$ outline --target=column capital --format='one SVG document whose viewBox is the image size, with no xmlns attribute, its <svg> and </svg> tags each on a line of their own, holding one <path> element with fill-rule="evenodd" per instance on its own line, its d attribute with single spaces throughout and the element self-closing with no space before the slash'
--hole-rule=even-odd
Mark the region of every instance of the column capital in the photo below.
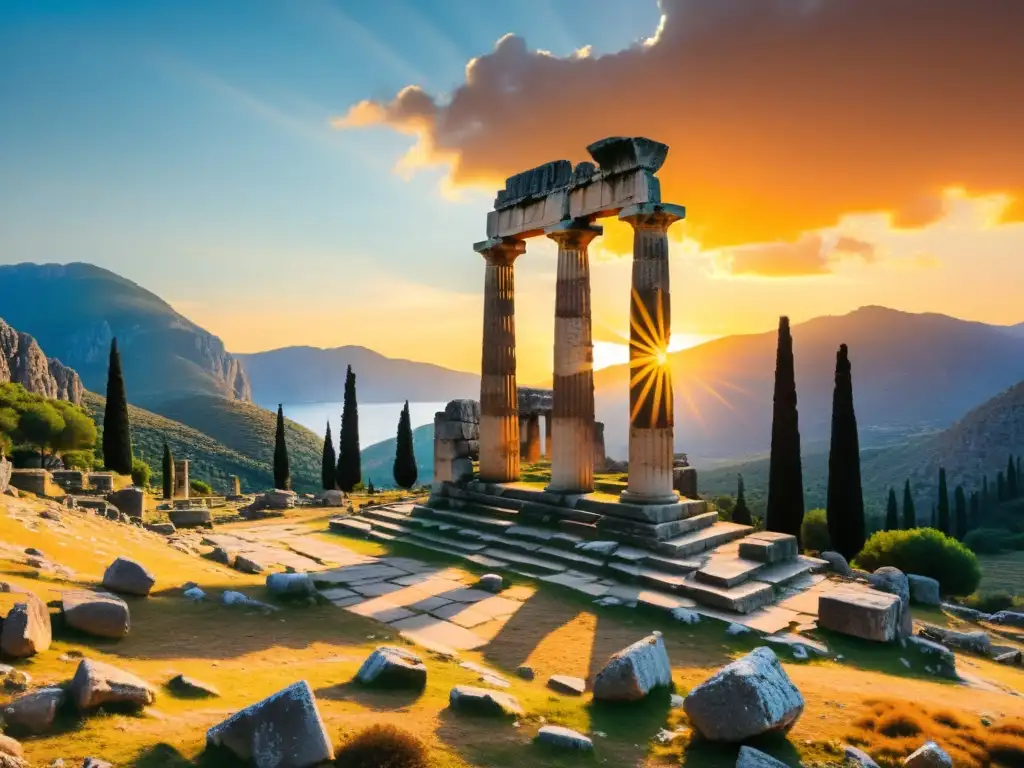
<svg viewBox="0 0 1024 768">
<path fill-rule="evenodd" d="M 584 219 L 566 219 L 544 230 L 545 235 L 563 247 L 570 248 L 586 248 L 594 238 L 603 234 L 603 226 L 595 225 Z"/>
<path fill-rule="evenodd" d="M 473 244 L 474 251 L 481 254 L 490 265 L 512 264 L 516 258 L 526 252 L 526 244 L 524 240 L 508 237 L 492 238 Z"/>
<path fill-rule="evenodd" d="M 629 223 L 636 229 L 651 229 L 664 231 L 675 222 L 685 218 L 686 210 L 684 206 L 658 203 L 642 203 L 626 207 L 620 212 L 618 218 Z"/>
</svg>

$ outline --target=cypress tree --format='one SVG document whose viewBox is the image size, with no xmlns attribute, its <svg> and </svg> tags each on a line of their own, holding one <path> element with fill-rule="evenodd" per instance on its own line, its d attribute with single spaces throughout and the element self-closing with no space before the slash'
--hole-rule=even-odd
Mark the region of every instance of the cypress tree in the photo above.
<svg viewBox="0 0 1024 768">
<path fill-rule="evenodd" d="M 987 513 L 991 507 L 991 499 L 989 485 L 987 475 L 983 476 L 983 482 L 981 500 L 981 510 L 983 513 Z"/>
<path fill-rule="evenodd" d="M 961 541 L 966 534 L 969 528 L 966 496 L 962 486 L 958 485 L 955 490 L 954 495 L 955 521 L 955 537 Z"/>
<path fill-rule="evenodd" d="M 164 441 L 163 450 L 162 470 L 163 480 L 163 498 L 168 500 L 173 498 L 174 480 L 174 461 L 172 453 L 167 443 Z"/>
<path fill-rule="evenodd" d="M 996 500 L 999 505 L 1007 500 L 1006 489 L 1006 482 L 1004 473 L 1001 471 L 997 473 L 996 494 Z"/>
<path fill-rule="evenodd" d="M 273 459 L 274 485 L 275 489 L 291 490 L 291 479 L 287 447 L 285 439 L 285 428 L 282 405 L 279 405 L 277 417 L 274 452 Z"/>
<path fill-rule="evenodd" d="M 322 456 L 322 488 L 325 490 L 334 490 L 336 487 L 336 456 L 329 422 L 328 420 L 326 427 Z"/>
<path fill-rule="evenodd" d="M 804 512 L 804 496 L 792 336 L 788 317 L 780 317 L 773 403 L 773 416 L 768 496 L 766 514 L 766 526 L 768 530 L 790 534 L 799 538 Z"/>
<path fill-rule="evenodd" d="M 932 505 L 930 523 L 930 527 L 937 529 L 938 527 L 936 506 L 934 503 Z"/>
<path fill-rule="evenodd" d="M 116 338 L 113 338 L 110 349 L 103 429 L 102 448 L 105 468 L 121 474 L 131 475 L 133 457 L 126 390 Z"/>
<path fill-rule="evenodd" d="M 736 500 L 732 514 L 732 522 L 745 525 L 752 525 L 752 517 L 745 499 L 745 486 L 741 473 L 737 477 L 737 493 Z"/>
<path fill-rule="evenodd" d="M 1021 456 L 1018 455 L 1016 459 L 1016 470 L 1018 494 L 1024 495 L 1024 474 L 1022 474 L 1022 461 Z"/>
<path fill-rule="evenodd" d="M 345 493 L 350 493 L 361 481 L 361 461 L 358 428 L 358 409 L 356 391 L 356 378 L 351 366 L 347 366 L 341 426 L 340 445 L 336 477 L 338 485 Z"/>
<path fill-rule="evenodd" d="M 903 498 L 903 506 L 902 513 L 903 529 L 910 530 L 917 527 L 916 513 L 909 478 L 905 482 Z"/>
<path fill-rule="evenodd" d="M 944 468 L 940 468 L 937 510 L 937 516 L 935 524 L 938 529 L 945 534 L 949 535 L 953 534 L 950 525 L 950 511 L 946 472 Z"/>
<path fill-rule="evenodd" d="M 980 520 L 981 514 L 981 500 L 978 492 L 976 491 L 971 494 L 969 504 L 969 527 L 977 526 Z"/>
<path fill-rule="evenodd" d="M 852 377 L 847 345 L 842 344 L 837 354 L 833 403 L 831 440 L 827 497 L 827 518 L 830 537 L 835 550 L 851 561 L 863 548 L 865 537 L 865 526 L 859 450 L 859 443 L 852 388 Z"/>
<path fill-rule="evenodd" d="M 1012 453 L 1008 458 L 1006 475 L 1007 481 L 1007 487 L 1006 491 L 1008 500 L 1015 499 L 1018 495 L 1019 481 L 1016 464 Z"/>
<path fill-rule="evenodd" d="M 413 443 L 413 438 L 408 401 L 406 401 L 400 415 L 397 431 L 396 452 L 393 469 L 394 480 L 398 486 L 404 489 L 410 489 L 415 483 L 418 475 Z"/>
<path fill-rule="evenodd" d="M 898 530 L 900 526 L 899 519 L 899 513 L 896 493 L 894 489 L 890 487 L 889 492 L 885 530 Z"/>
</svg>

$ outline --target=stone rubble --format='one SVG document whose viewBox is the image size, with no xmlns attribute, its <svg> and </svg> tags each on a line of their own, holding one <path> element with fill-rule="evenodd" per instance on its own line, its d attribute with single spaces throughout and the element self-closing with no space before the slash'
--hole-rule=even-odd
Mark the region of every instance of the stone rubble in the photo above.
<svg viewBox="0 0 1024 768">
<path fill-rule="evenodd" d="M 420 690 L 425 687 L 427 679 L 427 669 L 420 657 L 410 651 L 398 647 L 388 646 L 380 646 L 363 662 L 355 677 L 360 683 L 385 687 L 408 688 Z"/>
<path fill-rule="evenodd" d="M 656 631 L 647 637 L 614 654 L 603 669 L 596 676 L 593 686 L 593 698 L 598 701 L 634 701 L 644 698 L 653 688 L 663 686 L 668 687 L 672 685 L 671 666 L 661 633 Z"/>
<path fill-rule="evenodd" d="M 46 733 L 52 728 L 58 709 L 65 703 L 67 696 L 64 690 L 58 686 L 39 689 L 22 695 L 12 700 L 0 714 L 0 719 L 11 732 L 35 735 Z"/>
<path fill-rule="evenodd" d="M 79 712 L 86 713 L 105 705 L 114 704 L 140 709 L 153 703 L 157 694 L 153 686 L 132 674 L 106 663 L 84 658 L 80 663 L 74 676 L 68 687 L 68 692 Z"/>
</svg>

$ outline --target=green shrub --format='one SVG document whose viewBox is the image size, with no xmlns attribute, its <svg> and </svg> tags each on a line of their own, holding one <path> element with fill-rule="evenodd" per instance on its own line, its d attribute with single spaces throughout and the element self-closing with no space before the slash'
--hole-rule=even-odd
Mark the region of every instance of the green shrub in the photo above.
<svg viewBox="0 0 1024 768">
<path fill-rule="evenodd" d="M 208 496 L 213 495 L 213 491 L 212 486 L 204 481 L 197 479 L 191 479 L 189 483 L 191 494 L 199 496 Z"/>
<path fill-rule="evenodd" d="M 1006 544 L 1011 535 L 1007 530 L 995 528 L 978 528 L 968 532 L 963 541 L 964 545 L 977 554 L 998 554 Z"/>
<path fill-rule="evenodd" d="M 61 459 L 66 468 L 87 471 L 91 470 L 97 466 L 97 461 L 94 451 L 90 450 L 83 450 L 67 451 L 61 454 Z"/>
<path fill-rule="evenodd" d="M 814 509 L 805 514 L 801 527 L 801 542 L 804 550 L 822 552 L 830 549 L 831 545 L 828 529 L 826 510 L 822 509 Z"/>
<path fill-rule="evenodd" d="M 370 726 L 348 740 L 337 753 L 335 765 L 344 768 L 428 768 L 429 763 L 427 750 L 421 741 L 413 735 L 393 725 L 378 724 Z"/>
<path fill-rule="evenodd" d="M 952 595 L 968 595 L 976 590 L 981 578 L 981 572 L 975 553 L 956 540 L 932 528 L 919 528 L 908 530 L 886 531 L 875 532 L 868 540 L 863 550 L 856 558 L 855 565 L 869 571 L 885 566 L 891 566 L 908 573 L 931 577 L 939 581 L 942 593 Z"/>
<path fill-rule="evenodd" d="M 148 488 L 152 473 L 152 469 L 146 462 L 139 458 L 135 457 L 132 462 L 131 478 L 134 485 L 141 488 Z"/>
<path fill-rule="evenodd" d="M 1024 549 L 1024 534 L 1015 534 L 1007 538 L 1005 545 L 1007 549 L 1019 551 Z"/>
<path fill-rule="evenodd" d="M 963 600 L 961 604 L 985 613 L 994 613 L 1005 610 L 1013 610 L 1015 603 L 1014 596 L 1006 592 L 991 592 L 993 593 L 975 594 L 971 595 Z"/>
</svg>

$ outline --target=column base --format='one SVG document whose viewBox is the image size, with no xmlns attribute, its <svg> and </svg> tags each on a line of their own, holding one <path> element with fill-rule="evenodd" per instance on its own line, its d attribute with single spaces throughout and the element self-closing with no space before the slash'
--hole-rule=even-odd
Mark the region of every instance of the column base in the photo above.
<svg viewBox="0 0 1024 768">
<path fill-rule="evenodd" d="M 559 487 L 550 484 L 544 487 L 544 492 L 547 493 L 556 494 L 566 496 L 581 496 L 593 493 L 595 489 L 571 489 Z"/>
<path fill-rule="evenodd" d="M 620 493 L 620 503 L 639 505 L 651 505 L 674 504 L 679 502 L 680 498 L 678 493 L 674 492 L 669 494 L 655 495 L 650 495 L 637 493 L 625 490 Z"/>
</svg>

